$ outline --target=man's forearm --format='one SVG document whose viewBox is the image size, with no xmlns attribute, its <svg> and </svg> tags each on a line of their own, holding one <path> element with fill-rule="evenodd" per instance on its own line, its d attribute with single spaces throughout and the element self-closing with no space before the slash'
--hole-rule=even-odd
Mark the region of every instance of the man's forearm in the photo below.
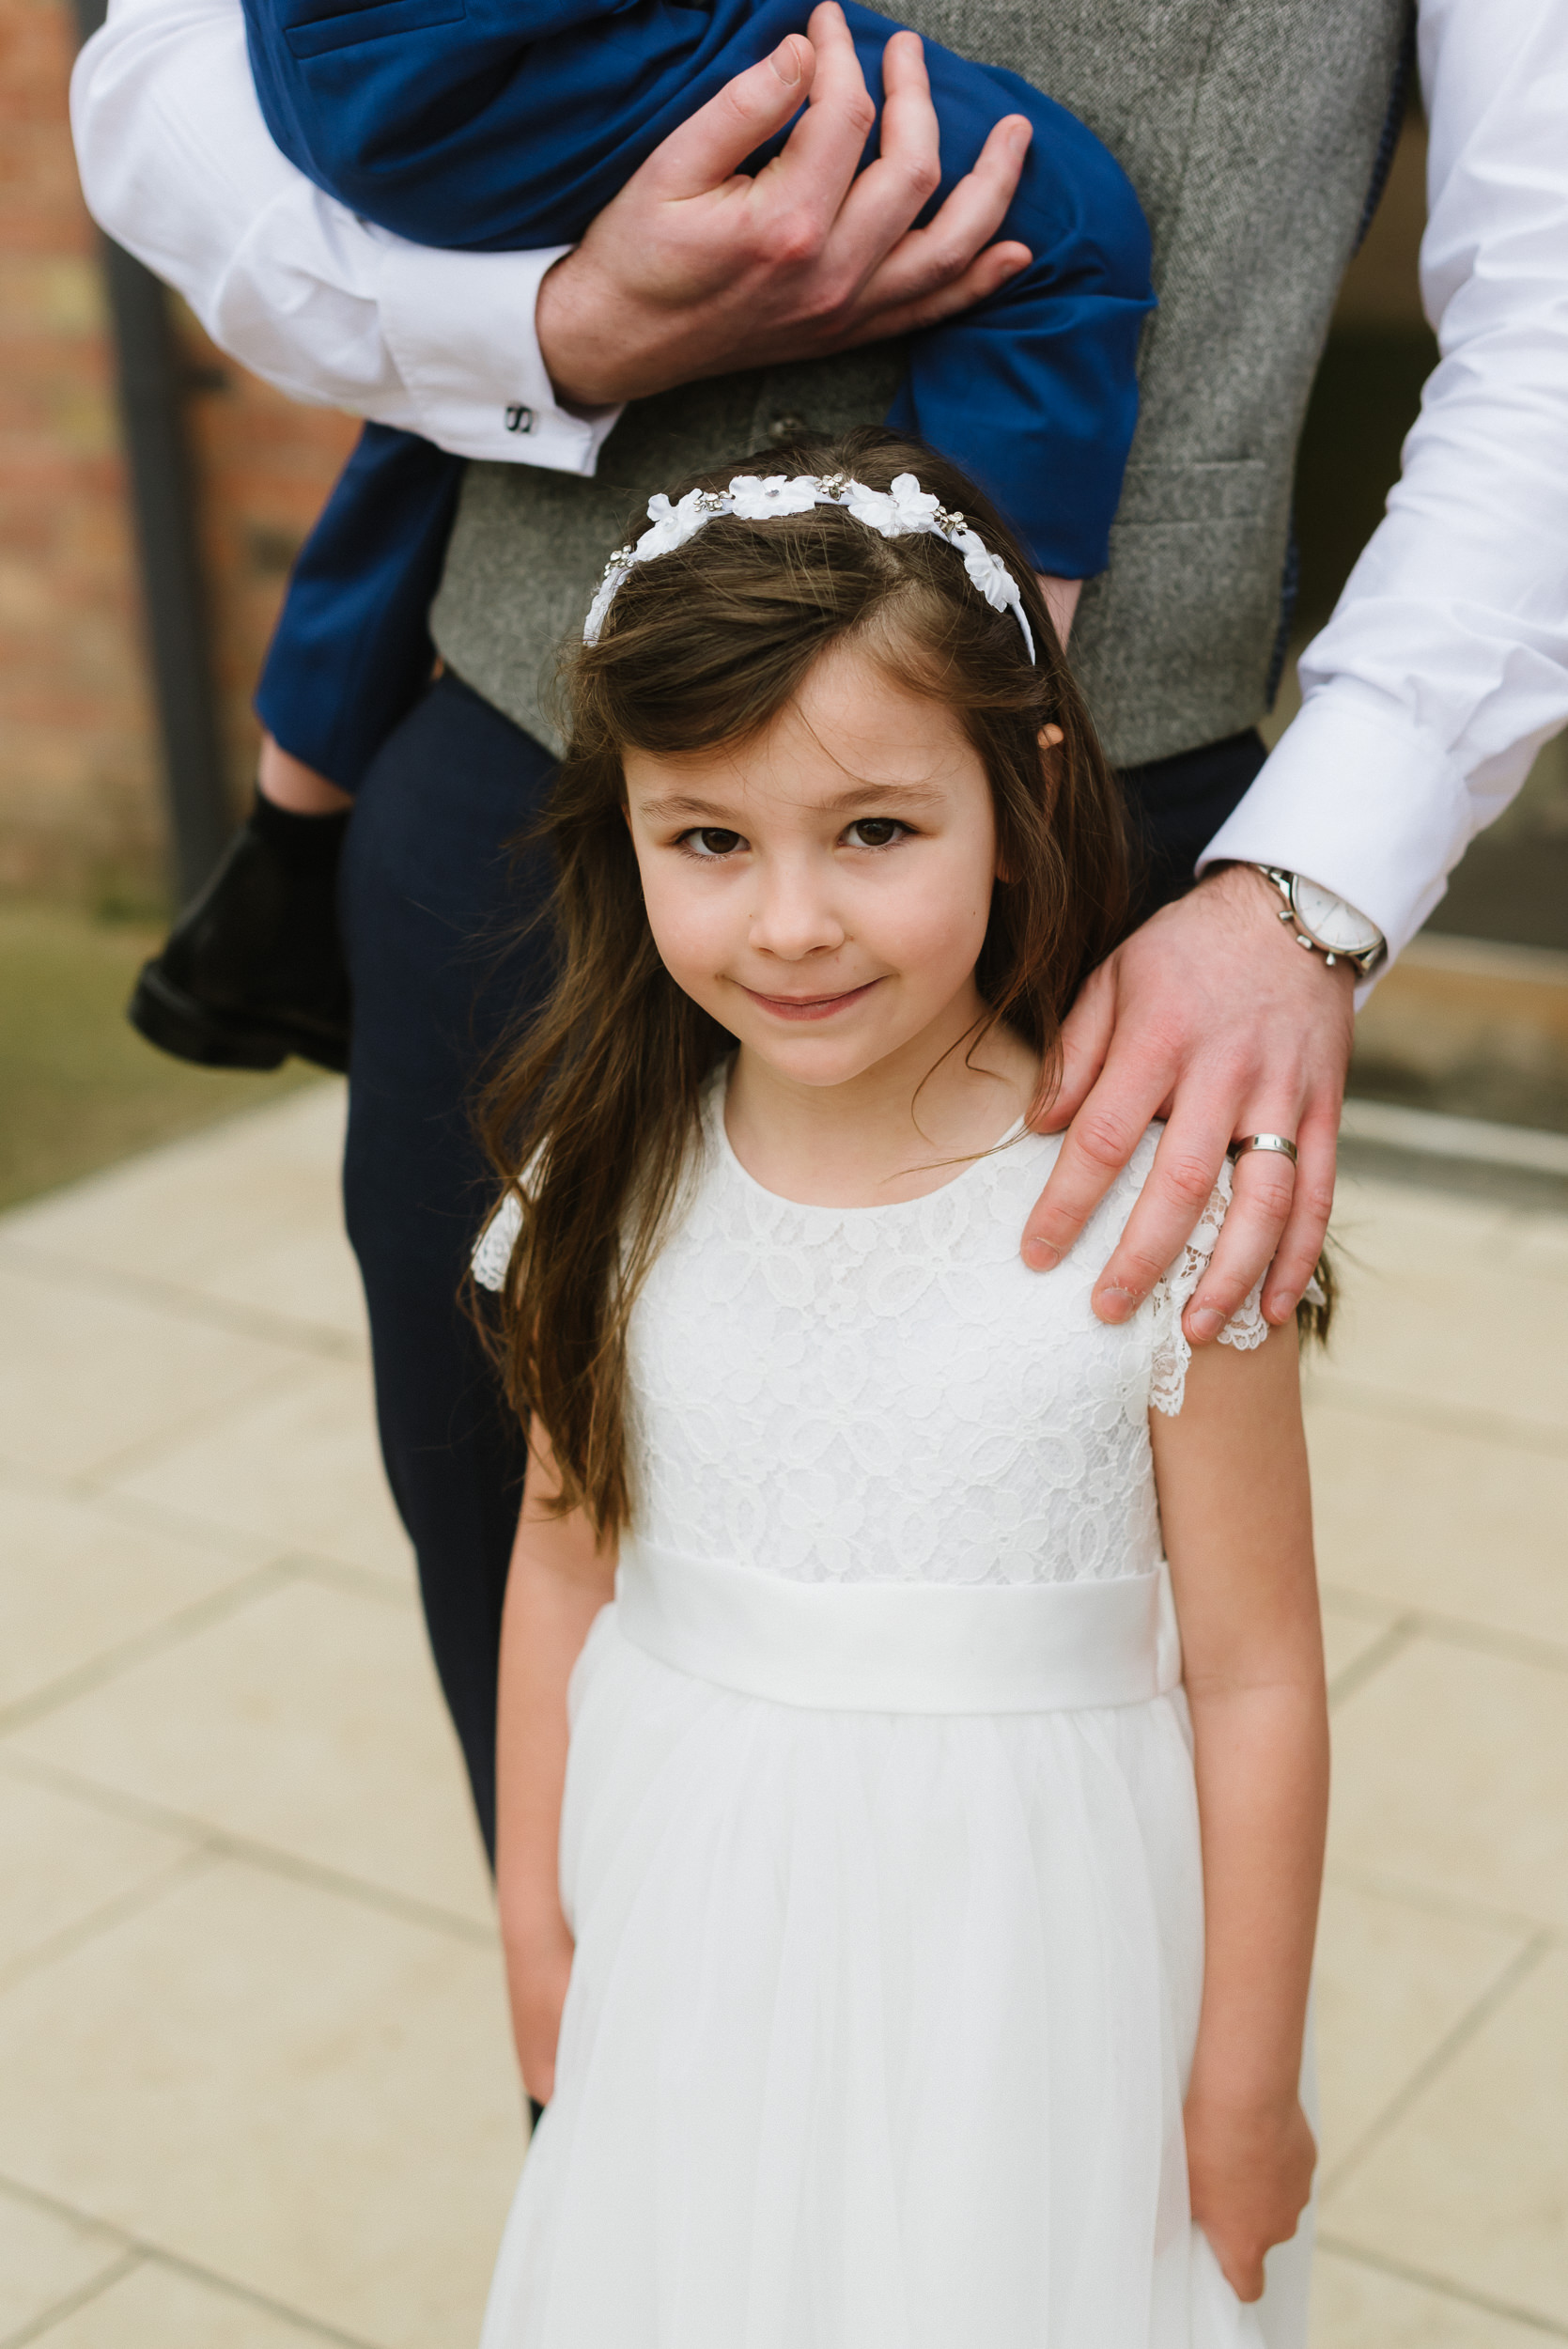
<svg viewBox="0 0 1568 2349">
<path fill-rule="evenodd" d="M 534 333 L 537 286 L 563 251 L 454 255 L 432 252 L 371 229 L 307 180 L 272 145 L 254 93 L 239 0 L 140 0 L 112 8 L 108 23 L 85 45 L 72 79 L 72 125 L 87 206 L 104 230 L 179 290 L 222 349 L 287 395 L 413 431 L 458 455 L 590 474 L 616 412 L 584 416 L 558 403 Z"/>
<path fill-rule="evenodd" d="M 1441 347 L 1386 516 L 1356 568 L 1331 620 L 1301 658 L 1304 708 L 1203 860 L 1263 861 L 1296 870 L 1346 898 L 1378 925 L 1395 954 L 1427 917 L 1471 837 L 1498 815 L 1523 781 L 1540 746 L 1568 717 L 1568 14 L 1553 0 L 1421 0 L 1421 74 L 1430 120 L 1429 220 L 1421 249 L 1422 295 Z"/>
</svg>

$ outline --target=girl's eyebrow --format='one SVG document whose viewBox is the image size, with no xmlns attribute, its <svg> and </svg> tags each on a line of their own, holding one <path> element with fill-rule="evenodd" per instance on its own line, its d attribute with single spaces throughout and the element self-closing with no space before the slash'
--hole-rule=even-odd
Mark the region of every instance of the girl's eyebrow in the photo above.
<svg viewBox="0 0 1568 2349">
<path fill-rule="evenodd" d="M 905 805 L 928 806 L 947 797 L 940 784 L 885 781 L 856 783 L 838 793 L 811 803 L 817 812 L 837 817 L 864 808 L 870 801 L 894 800 Z M 737 808 L 682 793 L 638 801 L 639 811 L 645 821 L 660 822 L 682 817 L 727 825 L 738 817 Z"/>
</svg>

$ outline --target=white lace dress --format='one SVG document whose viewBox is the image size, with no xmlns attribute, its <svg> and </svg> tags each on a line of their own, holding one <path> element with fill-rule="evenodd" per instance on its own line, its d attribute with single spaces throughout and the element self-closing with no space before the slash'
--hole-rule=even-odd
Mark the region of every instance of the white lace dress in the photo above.
<svg viewBox="0 0 1568 2349">
<path fill-rule="evenodd" d="M 926 1715 L 780 1703 L 672 1668 L 626 1636 L 623 1597 L 598 1618 L 574 1676 L 560 1880 L 577 1945 L 552 2104 L 533 2142 L 493 2281 L 482 2349 L 1233 2349 L 1260 2338 L 1188 2217 L 1180 2108 L 1201 1997 L 1203 1922 L 1198 1820 L 1183 1693 L 1088 1709 Z M 1179 1264 L 1128 1326 L 1107 1329 L 1089 1311 L 1090 1290 L 1153 1160 L 1153 1131 L 1063 1267 L 1045 1278 L 1021 1266 L 1018 1237 L 1058 1143 L 1023 1134 L 920 1201 L 865 1209 L 799 1206 L 765 1191 L 735 1160 L 714 1091 L 689 1202 L 637 1304 L 629 1351 L 637 1539 L 691 1557 L 809 1585 L 1030 1584 L 1147 1575 L 1161 1551 L 1147 1412 L 1180 1408 L 1188 1352 L 1178 1323 L 1225 1212 L 1219 1192 Z M 1262 2329 L 1272 2349 L 1303 2349 L 1304 2302 L 1295 2245 L 1266 2294 Z M 1244 1346 L 1265 1335 L 1254 1295 L 1227 1334 Z M 477 1263 L 493 1279 L 510 1238 L 498 1219 Z"/>
</svg>

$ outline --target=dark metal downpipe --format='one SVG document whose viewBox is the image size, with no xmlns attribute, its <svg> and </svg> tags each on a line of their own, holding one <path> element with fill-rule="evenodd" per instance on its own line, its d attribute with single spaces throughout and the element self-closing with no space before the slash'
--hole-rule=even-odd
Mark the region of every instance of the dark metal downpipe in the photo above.
<svg viewBox="0 0 1568 2349">
<path fill-rule="evenodd" d="M 181 369 L 163 283 L 106 237 L 101 241 L 116 358 L 118 397 L 135 520 L 147 630 L 161 739 L 171 840 L 172 879 L 181 904 L 204 884 L 234 829 L 218 726 L 208 604 L 198 549 L 191 464 L 184 427 Z M 80 38 L 84 42 L 103 23 L 107 0 L 74 0 Z"/>
</svg>

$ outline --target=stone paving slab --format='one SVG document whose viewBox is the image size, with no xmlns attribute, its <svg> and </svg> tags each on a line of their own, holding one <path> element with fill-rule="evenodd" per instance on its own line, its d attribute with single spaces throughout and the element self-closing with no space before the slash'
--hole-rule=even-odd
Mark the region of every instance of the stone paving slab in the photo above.
<svg viewBox="0 0 1568 2349">
<path fill-rule="evenodd" d="M 487 1879 L 419 1621 L 408 1554 L 376 1465 L 362 1308 L 336 1203 L 342 1088 L 325 1084 L 0 1218 L 0 2349 L 458 2349 L 474 2339 L 493 2250 L 524 2144 Z M 1311 1373 L 1309 1411 L 1337 1741 L 1334 1817 L 1318 1974 L 1325 2157 L 1313 2349 L 1514 2349 L 1568 2336 L 1568 1217 L 1364 1179 L 1344 1186 L 1337 1222 L 1349 1306 L 1330 1360 Z"/>
</svg>

